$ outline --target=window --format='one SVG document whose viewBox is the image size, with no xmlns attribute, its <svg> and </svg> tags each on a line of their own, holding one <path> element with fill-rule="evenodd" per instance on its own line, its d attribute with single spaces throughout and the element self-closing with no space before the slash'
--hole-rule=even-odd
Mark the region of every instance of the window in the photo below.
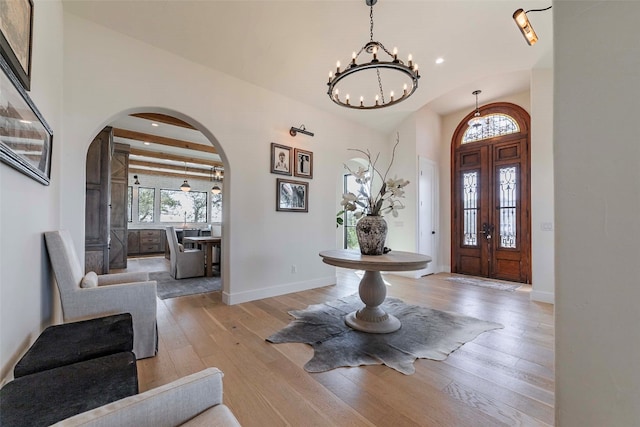
<svg viewBox="0 0 640 427">
<path fill-rule="evenodd" d="M 132 186 L 128 186 L 127 203 L 127 220 L 128 222 L 132 222 L 132 213 L 133 193 L 133 188 Z"/>
<path fill-rule="evenodd" d="M 488 114 L 482 118 L 483 122 L 482 126 L 468 128 L 463 135 L 461 143 L 464 144 L 471 142 L 478 141 L 494 137 L 521 132 L 516 121 L 508 115 L 499 113 L 497 114 Z"/>
<path fill-rule="evenodd" d="M 356 220 L 354 212 L 349 211 L 345 211 L 343 227 L 344 231 L 344 249 L 355 249 L 359 248 L 356 232 Z M 360 185 L 356 183 L 355 178 L 350 174 L 346 174 L 344 177 L 344 193 L 352 193 L 357 194 L 360 189 Z"/>
<path fill-rule="evenodd" d="M 217 194 L 211 194 L 211 222 L 214 223 L 218 222 L 222 222 L 222 193 Z"/>
<path fill-rule="evenodd" d="M 154 222 L 155 189 L 156 188 L 150 188 L 138 187 L 138 222 Z"/>
<path fill-rule="evenodd" d="M 186 192 L 178 190 L 170 190 L 160 189 L 160 221 L 165 222 L 206 223 L 207 215 L 207 193 L 194 191 Z"/>
</svg>

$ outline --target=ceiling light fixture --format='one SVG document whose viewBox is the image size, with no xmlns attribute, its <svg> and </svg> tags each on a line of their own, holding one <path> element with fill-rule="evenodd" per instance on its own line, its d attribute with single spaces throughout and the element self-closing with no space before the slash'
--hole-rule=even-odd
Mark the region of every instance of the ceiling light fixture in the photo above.
<svg viewBox="0 0 640 427">
<path fill-rule="evenodd" d="M 357 53 L 353 52 L 350 64 L 341 71 L 339 60 L 336 65 L 336 73 L 329 72 L 328 89 L 327 93 L 333 102 L 343 107 L 367 110 L 388 107 L 406 99 L 416 91 L 419 77 L 418 65 L 413 62 L 412 55 L 408 54 L 408 65 L 398 59 L 396 47 L 391 53 L 382 43 L 373 40 L 373 6 L 378 0 L 365 0 L 366 5 L 370 7 L 370 40 Z M 361 95 L 358 103 L 351 103 L 349 92 L 344 90 L 345 96 L 344 100 L 340 98 L 339 84 L 348 90 L 355 90 L 361 87 L 348 77 L 365 70 L 375 71 L 377 77 L 371 81 L 377 82 L 377 87 L 372 91 L 376 96 L 367 99 L 365 104 L 365 97 Z M 371 61 L 360 63 L 356 63 L 363 50 L 372 55 Z M 392 90 L 388 91 L 389 99 L 385 95 L 383 84 L 383 73 L 385 82 L 390 83 Z M 380 59 L 384 53 L 389 56 L 388 60 Z M 349 80 L 349 84 L 344 80 Z"/>
<path fill-rule="evenodd" d="M 187 165 L 185 161 L 185 179 L 183 183 L 180 187 L 180 189 L 184 192 L 188 192 L 192 189 L 191 188 L 186 178 L 187 174 Z"/>
<path fill-rule="evenodd" d="M 530 12 L 537 12 L 549 10 L 553 6 L 549 6 L 549 7 L 541 9 L 532 9 L 525 12 L 521 9 L 516 10 L 513 14 L 513 18 L 528 44 L 528 45 L 532 46 L 538 41 L 538 37 L 531 24 L 526 14 Z"/>
<path fill-rule="evenodd" d="M 220 170 L 216 167 L 211 168 L 211 180 L 215 182 L 211 190 L 212 194 L 220 194 L 222 190 L 218 184 L 218 183 L 222 181 L 223 177 Z"/>
<path fill-rule="evenodd" d="M 138 177 L 139 176 L 135 175 L 133 177 L 135 180 L 134 185 L 140 185 L 140 183 L 138 179 Z"/>
<path fill-rule="evenodd" d="M 473 128 L 477 128 L 483 125 L 483 120 L 480 113 L 478 105 L 478 96 L 481 92 L 481 90 L 476 90 L 471 93 L 475 95 L 476 101 L 476 109 L 473 118 L 469 120 L 468 125 Z"/>
<path fill-rule="evenodd" d="M 289 132 L 291 136 L 295 137 L 296 136 L 298 132 L 312 137 L 314 136 L 314 133 L 307 131 L 304 124 L 303 124 L 299 127 L 301 128 L 291 127 Z"/>
</svg>

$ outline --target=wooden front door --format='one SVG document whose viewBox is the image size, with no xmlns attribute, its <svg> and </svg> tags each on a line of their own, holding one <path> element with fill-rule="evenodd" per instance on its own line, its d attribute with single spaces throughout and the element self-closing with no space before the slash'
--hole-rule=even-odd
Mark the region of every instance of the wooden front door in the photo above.
<svg viewBox="0 0 640 427">
<path fill-rule="evenodd" d="M 513 104 L 499 103 L 489 105 L 480 109 L 486 129 L 471 129 L 466 122 L 473 116 L 468 116 L 458 127 L 453 137 L 452 154 L 452 272 L 526 283 L 531 281 L 530 207 L 529 116 L 524 110 Z"/>
</svg>

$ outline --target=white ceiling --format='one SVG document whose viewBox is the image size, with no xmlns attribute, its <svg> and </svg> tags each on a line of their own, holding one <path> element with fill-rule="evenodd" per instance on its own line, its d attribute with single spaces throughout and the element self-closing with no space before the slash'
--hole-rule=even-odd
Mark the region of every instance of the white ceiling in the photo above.
<svg viewBox="0 0 640 427">
<path fill-rule="evenodd" d="M 357 50 L 369 40 L 369 9 L 363 0 L 294 0 L 280 1 L 154 0 L 64 0 L 64 7 L 67 11 L 219 71 L 384 132 L 389 132 L 410 114 L 428 104 L 434 111 L 443 114 L 474 106 L 473 90 L 481 88 L 480 103 L 529 89 L 529 70 L 535 67 L 552 68 L 552 10 L 528 15 L 540 39 L 533 47 L 528 46 L 511 17 L 517 8 L 534 9 L 548 7 L 551 0 L 379 0 L 374 7 L 374 39 L 381 42 L 388 48 L 398 47 L 400 58 L 411 53 L 420 67 L 421 78 L 417 92 L 409 99 L 392 107 L 373 111 L 351 110 L 335 105 L 326 94 L 328 73 L 339 59 L 343 65 L 350 60 L 352 51 Z M 440 66 L 434 63 L 439 56 L 446 60 Z M 307 118 L 304 123 L 311 128 Z"/>
</svg>

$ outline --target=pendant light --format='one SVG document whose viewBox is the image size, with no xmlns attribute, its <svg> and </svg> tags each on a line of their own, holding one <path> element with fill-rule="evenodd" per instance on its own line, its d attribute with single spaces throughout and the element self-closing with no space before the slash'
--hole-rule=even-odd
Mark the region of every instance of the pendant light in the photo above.
<svg viewBox="0 0 640 427">
<path fill-rule="evenodd" d="M 211 190 L 212 193 L 217 195 L 221 193 L 221 189 L 218 183 L 222 178 L 221 179 L 220 171 L 218 170 L 214 167 L 211 172 L 211 180 L 215 182 Z M 214 173 L 215 171 L 215 175 L 214 177 Z"/>
<path fill-rule="evenodd" d="M 185 161 L 185 179 L 183 183 L 180 187 L 180 189 L 184 192 L 188 192 L 192 189 L 191 188 L 186 178 L 187 174 L 187 165 Z"/>
<path fill-rule="evenodd" d="M 478 105 L 478 96 L 481 92 L 481 90 L 476 90 L 471 93 L 475 95 L 476 101 L 476 109 L 473 118 L 469 120 L 468 125 L 473 128 L 477 128 L 482 126 L 484 121 L 481 117 L 481 116 Z"/>
</svg>

